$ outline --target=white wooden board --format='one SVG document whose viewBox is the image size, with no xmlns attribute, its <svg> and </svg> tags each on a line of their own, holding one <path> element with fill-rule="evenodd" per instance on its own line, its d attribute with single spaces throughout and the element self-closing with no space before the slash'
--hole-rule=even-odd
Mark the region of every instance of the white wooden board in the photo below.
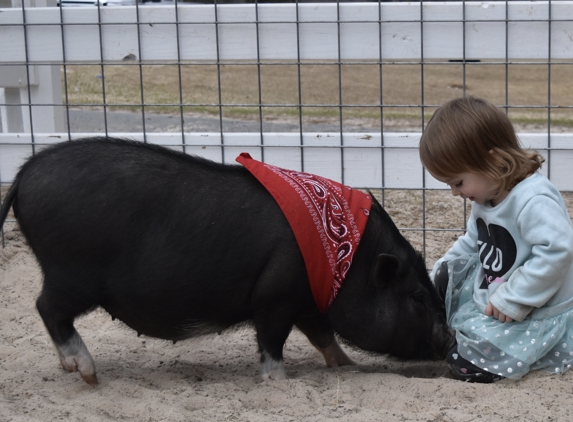
<svg viewBox="0 0 573 422">
<path fill-rule="evenodd" d="M 248 152 L 255 158 L 282 167 L 321 175 L 354 187 L 367 188 L 417 189 L 424 187 L 434 189 L 448 189 L 446 185 L 435 180 L 428 173 L 424 174 L 418 154 L 419 133 L 384 133 L 383 140 L 380 133 L 345 133 L 341 144 L 340 133 L 304 133 L 301 146 L 300 135 L 296 133 L 264 133 L 262 145 L 260 133 L 224 133 L 222 142 L 220 133 L 147 133 L 147 142 L 168 146 L 177 150 L 202 156 L 218 162 L 233 163 L 240 152 Z M 544 157 L 551 153 L 551 159 L 541 169 L 561 191 L 573 191 L 573 134 L 552 134 L 550 144 L 546 133 L 522 133 L 518 136 L 525 147 L 537 149 Z M 0 183 L 11 183 L 18 168 L 32 152 L 31 134 L 0 134 Z M 34 134 L 35 151 L 39 151 L 47 145 L 67 140 L 67 134 Z M 143 141 L 144 133 L 120 133 L 111 135 Z M 104 134 L 74 133 L 72 139 Z"/>
<path fill-rule="evenodd" d="M 63 8 L 61 19 L 59 8 L 30 8 L 25 10 L 25 20 L 21 9 L 0 9 L 0 62 L 19 63 L 63 62 L 62 27 L 65 35 L 65 56 L 67 62 L 85 62 L 118 61 L 131 56 L 144 61 L 205 60 L 249 60 L 310 59 L 314 60 L 379 59 L 387 60 L 452 59 L 571 59 L 573 55 L 573 1 L 512 1 L 504 2 L 345 3 L 232 5 L 194 5 L 180 5 L 176 17 L 175 6 L 142 6 Z"/>
</svg>

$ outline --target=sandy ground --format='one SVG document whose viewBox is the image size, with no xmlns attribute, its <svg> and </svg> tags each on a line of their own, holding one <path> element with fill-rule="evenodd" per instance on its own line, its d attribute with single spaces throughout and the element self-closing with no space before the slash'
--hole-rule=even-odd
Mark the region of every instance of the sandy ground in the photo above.
<svg viewBox="0 0 573 422">
<path fill-rule="evenodd" d="M 100 383 L 94 388 L 83 382 L 78 374 L 65 372 L 60 366 L 49 338 L 34 305 L 41 283 L 41 273 L 14 222 L 5 226 L 6 247 L 0 251 L 0 421 L 92 421 L 115 420 L 153 421 L 449 421 L 571 421 L 573 417 L 573 371 L 561 377 L 543 372 L 530 373 L 520 381 L 504 380 L 492 385 L 467 384 L 450 379 L 444 362 L 402 362 L 383 356 L 374 356 L 343 346 L 358 365 L 335 369 L 326 368 L 320 355 L 299 331 L 293 331 L 286 344 L 284 352 L 288 380 L 260 382 L 257 349 L 252 329 L 246 328 L 176 344 L 149 338 L 137 337 L 135 332 L 99 309 L 75 323 L 95 360 Z M 419 231 L 405 231 L 406 236 L 421 250 L 425 243 L 429 266 L 443 253 L 459 233 L 448 231 L 432 232 L 433 228 L 463 228 L 463 204 L 445 193 L 427 192 L 426 242 Z M 384 200 L 388 210 L 400 227 L 421 227 L 422 192 L 386 192 Z M 571 207 L 572 196 L 566 198 Z"/>
</svg>

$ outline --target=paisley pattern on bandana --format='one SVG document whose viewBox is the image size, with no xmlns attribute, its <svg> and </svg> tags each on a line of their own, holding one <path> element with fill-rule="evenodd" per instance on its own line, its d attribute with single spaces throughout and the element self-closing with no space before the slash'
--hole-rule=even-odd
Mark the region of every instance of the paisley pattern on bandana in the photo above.
<svg viewBox="0 0 573 422">
<path fill-rule="evenodd" d="M 343 195 L 343 191 L 352 189 L 316 175 L 287 170 L 265 164 L 265 167 L 282 177 L 297 192 L 313 219 L 316 229 L 320 236 L 325 253 L 328 258 L 333 279 L 332 290 L 328 302 L 329 307 L 337 293 L 350 267 L 354 253 L 359 242 L 361 234 L 356 225 L 355 220 L 350 210 L 348 203 Z M 364 215 L 369 216 L 369 210 L 364 210 Z"/>
<path fill-rule="evenodd" d="M 342 285 L 349 270 L 368 218 L 372 200 L 369 195 L 334 181 L 312 174 L 284 169 L 253 160 L 248 154 L 243 153 L 236 160 L 243 165 L 264 185 L 278 203 L 292 228 L 304 258 L 314 298 L 320 310 L 325 313 L 332 303 Z"/>
</svg>

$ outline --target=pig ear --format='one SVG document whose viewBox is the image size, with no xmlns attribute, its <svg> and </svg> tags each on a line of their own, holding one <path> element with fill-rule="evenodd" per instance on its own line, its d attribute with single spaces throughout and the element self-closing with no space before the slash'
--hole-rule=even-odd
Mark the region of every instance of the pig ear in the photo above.
<svg viewBox="0 0 573 422">
<path fill-rule="evenodd" d="M 397 274 L 400 267 L 401 263 L 400 259 L 394 255 L 388 254 L 380 254 L 377 259 L 376 269 L 375 270 L 376 282 L 380 283 L 383 285 L 387 283 L 392 282 Z"/>
</svg>

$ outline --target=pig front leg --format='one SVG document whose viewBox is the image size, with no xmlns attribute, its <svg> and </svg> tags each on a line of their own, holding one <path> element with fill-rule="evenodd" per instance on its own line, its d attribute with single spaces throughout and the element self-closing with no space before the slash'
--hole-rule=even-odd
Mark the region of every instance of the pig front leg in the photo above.
<svg viewBox="0 0 573 422">
<path fill-rule="evenodd" d="M 270 323 L 272 320 L 265 319 L 266 323 L 257 326 L 257 337 L 261 356 L 262 372 L 262 380 L 270 379 L 281 380 L 287 379 L 284 364 L 282 350 L 292 327 L 291 323 L 277 324 L 276 322 Z M 327 320 L 321 315 L 311 317 L 299 318 L 295 324 L 307 337 L 311 343 L 323 356 L 327 367 L 337 367 L 347 365 L 355 365 L 355 362 L 350 359 L 342 349 L 334 337 L 334 333 Z"/>
<path fill-rule="evenodd" d="M 334 333 L 329 323 L 323 315 L 319 315 L 311 317 L 301 318 L 294 324 L 304 334 L 305 334 L 313 346 L 323 355 L 327 367 L 337 367 L 347 365 L 355 365 L 356 363 L 347 356 L 338 343 L 335 338 Z"/>
<path fill-rule="evenodd" d="M 292 327 L 292 323 L 289 323 L 281 319 L 274 319 L 267 314 L 267 316 L 260 315 L 255 320 L 255 324 L 262 368 L 261 369 L 261 375 L 263 380 L 271 379 L 278 380 L 282 380 L 287 379 L 283 359 L 283 348 Z"/>
</svg>

